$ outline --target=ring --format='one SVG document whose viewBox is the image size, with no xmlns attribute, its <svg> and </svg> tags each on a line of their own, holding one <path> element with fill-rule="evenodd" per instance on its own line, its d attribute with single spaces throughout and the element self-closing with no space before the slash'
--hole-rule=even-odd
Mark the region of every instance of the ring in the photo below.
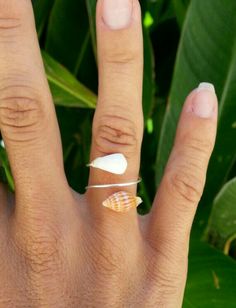
<svg viewBox="0 0 236 308">
<path fill-rule="evenodd" d="M 85 190 L 89 189 L 96 188 L 106 188 L 119 187 L 123 187 L 132 186 L 137 184 L 141 182 L 142 180 L 140 177 L 138 180 L 122 183 L 107 184 L 93 185 L 86 186 Z"/>
</svg>

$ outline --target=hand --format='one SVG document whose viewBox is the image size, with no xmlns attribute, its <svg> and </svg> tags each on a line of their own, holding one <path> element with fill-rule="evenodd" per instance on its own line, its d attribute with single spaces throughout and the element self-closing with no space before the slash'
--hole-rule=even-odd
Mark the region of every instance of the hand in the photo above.
<svg viewBox="0 0 236 308">
<path fill-rule="evenodd" d="M 10 201 L 8 192 L 1 184 L 0 220 L 0 307 L 175 307 L 181 307 L 186 280 L 189 238 L 190 231 L 195 211 L 203 190 L 207 166 L 215 141 L 217 117 L 217 98 L 210 84 L 204 84 L 189 95 L 185 102 L 179 123 L 174 147 L 150 214 L 139 218 L 134 208 L 127 213 L 117 213 L 102 206 L 102 202 L 118 189 L 90 189 L 83 197 L 70 190 L 64 172 L 60 136 L 53 103 L 45 76 L 33 20 L 33 14 L 30 0 L 0 0 L 0 128 L 7 148 L 16 188 L 14 202 Z M 97 169 L 91 169 L 89 184 L 122 182 L 138 178 L 143 127 L 142 104 L 142 93 L 143 53 L 140 8 L 137 0 L 115 0 L 99 0 L 97 7 L 97 27 L 99 70 L 99 98 L 93 125 L 93 136 L 91 160 L 109 153 L 123 153 L 129 162 L 127 172 L 121 176 L 113 175 Z M 126 191 L 136 195 L 136 187 L 126 187 Z"/>
</svg>

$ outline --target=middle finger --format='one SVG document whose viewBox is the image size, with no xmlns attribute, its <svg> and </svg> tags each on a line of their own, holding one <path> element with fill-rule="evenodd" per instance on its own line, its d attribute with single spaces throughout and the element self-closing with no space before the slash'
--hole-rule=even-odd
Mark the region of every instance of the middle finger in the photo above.
<svg viewBox="0 0 236 308">
<path fill-rule="evenodd" d="M 122 175 L 117 175 L 96 169 L 92 168 L 90 174 L 89 185 L 98 184 L 129 182 L 137 179 L 139 174 L 140 154 L 143 130 L 142 95 L 143 53 L 143 46 L 140 7 L 138 0 L 99 0 L 97 6 L 97 28 L 98 48 L 99 70 L 99 90 L 98 103 L 93 124 L 93 137 L 91 155 L 91 162 L 96 158 L 115 153 L 121 153 L 126 157 L 128 164 L 126 172 Z M 105 221 L 110 220 L 116 216 L 119 222 L 121 218 L 123 226 L 127 221 L 128 226 L 137 225 L 137 216 L 136 209 L 131 210 L 125 214 L 116 213 L 101 206 L 104 201 L 115 192 L 122 191 L 126 191 L 132 193 L 135 197 L 137 188 L 134 184 L 133 186 L 120 188 L 89 189 L 87 194 L 93 215 Z"/>
</svg>

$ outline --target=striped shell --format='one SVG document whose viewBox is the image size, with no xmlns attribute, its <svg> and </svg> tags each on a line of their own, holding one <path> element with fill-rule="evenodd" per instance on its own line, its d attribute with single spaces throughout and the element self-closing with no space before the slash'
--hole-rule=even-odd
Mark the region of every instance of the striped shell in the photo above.
<svg viewBox="0 0 236 308">
<path fill-rule="evenodd" d="M 108 208 L 116 212 L 128 212 L 131 208 L 135 208 L 139 206 L 142 202 L 142 199 L 139 197 L 137 197 L 128 192 L 122 191 L 121 191 L 112 195 L 107 199 L 103 202 L 103 206 Z"/>
</svg>

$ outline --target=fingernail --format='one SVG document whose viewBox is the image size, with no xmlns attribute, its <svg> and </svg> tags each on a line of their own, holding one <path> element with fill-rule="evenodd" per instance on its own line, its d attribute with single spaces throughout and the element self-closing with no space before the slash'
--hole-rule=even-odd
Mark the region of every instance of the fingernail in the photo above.
<svg viewBox="0 0 236 308">
<path fill-rule="evenodd" d="M 207 90 L 213 92 L 211 93 L 215 93 L 215 89 L 213 84 L 205 82 L 201 82 L 203 83 L 200 83 L 197 89 L 198 92 L 202 90 Z"/>
<path fill-rule="evenodd" d="M 192 109 L 193 113 L 199 117 L 204 118 L 209 118 L 213 116 L 215 108 L 216 98 L 215 100 L 215 95 L 211 94 L 215 94 L 215 90 L 214 85 L 209 83 L 204 82 L 199 84 L 198 88 L 196 89 L 196 93 L 194 97 L 193 98 L 192 105 Z"/>
<path fill-rule="evenodd" d="M 116 30 L 124 28 L 128 26 L 131 20 L 132 12 L 132 0 L 103 0 L 103 19 L 106 25 L 110 28 L 114 30 Z"/>
</svg>

